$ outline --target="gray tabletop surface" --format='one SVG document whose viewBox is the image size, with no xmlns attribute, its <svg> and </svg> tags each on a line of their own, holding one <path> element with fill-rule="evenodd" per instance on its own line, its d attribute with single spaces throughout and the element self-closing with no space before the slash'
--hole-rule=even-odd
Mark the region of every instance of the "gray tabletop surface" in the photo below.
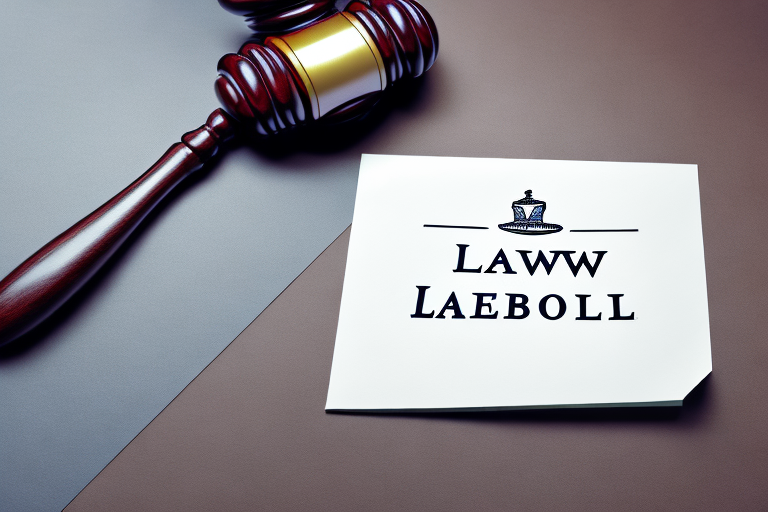
<svg viewBox="0 0 768 512">
<path fill-rule="evenodd" d="M 0 357 L 0 511 L 59 510 L 351 222 L 360 148 L 350 147 L 327 156 L 310 151 L 266 156 L 251 148 L 236 149 L 201 179 L 178 194 L 139 234 L 109 269 L 26 349 Z M 215 0 L 16 2 L 3 0 L 0 4 L 0 272 L 6 274 L 33 252 L 129 184 L 160 157 L 185 132 L 199 127 L 218 103 L 212 88 L 219 57 L 238 49 L 250 34 L 243 20 L 223 10 Z"/>
</svg>

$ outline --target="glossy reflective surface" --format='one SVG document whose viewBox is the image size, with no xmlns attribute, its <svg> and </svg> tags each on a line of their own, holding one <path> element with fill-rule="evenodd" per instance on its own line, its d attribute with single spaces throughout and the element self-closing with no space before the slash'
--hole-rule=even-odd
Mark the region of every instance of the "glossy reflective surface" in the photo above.
<svg viewBox="0 0 768 512">
<path fill-rule="evenodd" d="M 272 134 L 323 116 L 347 119 L 365 114 L 378 99 L 380 90 L 402 79 L 418 77 L 431 67 L 438 54 L 438 36 L 434 21 L 424 8 L 414 0 L 377 0 L 369 3 L 352 2 L 345 12 L 294 33 L 276 38 L 268 38 L 264 45 L 251 43 L 242 47 L 239 53 L 226 55 L 219 62 L 219 77 L 216 82 L 217 94 L 225 109 L 259 134 Z"/>
<path fill-rule="evenodd" d="M 334 7 L 335 0 L 218 0 L 222 7 L 229 11 L 238 15 L 246 16 L 249 25 L 257 34 L 268 34 L 287 31 L 304 26 L 330 13 Z"/>
<path fill-rule="evenodd" d="M 340 106 L 381 90 L 381 54 L 371 49 L 369 41 L 343 14 L 337 15 L 279 39 L 267 39 L 267 46 L 247 44 L 238 55 L 230 54 L 222 58 L 219 64 L 220 75 L 216 83 L 217 94 L 225 108 L 240 121 L 252 126 L 261 134 L 275 133 L 306 119 L 304 112 L 309 109 L 318 117 Z M 227 113 L 218 108 L 209 118 L 205 126 L 182 136 L 183 144 L 173 146 L 149 171 L 118 195 L 38 251 L 0 282 L 0 345 L 12 341 L 41 323 L 83 286 L 106 262 L 153 208 L 183 179 L 217 152 L 220 144 L 233 135 L 235 126 Z M 418 66 L 407 66 L 409 76 L 418 76 L 431 65 L 436 54 L 436 32 L 419 35 L 420 31 L 430 32 L 435 27 L 425 10 L 411 0 L 381 0 L 373 8 L 381 11 L 385 19 L 395 13 L 395 27 L 388 25 L 388 41 L 427 39 L 435 42 L 430 58 L 425 59 L 423 51 L 419 51 Z M 370 16 L 378 16 L 378 12 L 372 9 Z M 399 17 L 401 8 L 408 15 Z M 428 23 L 419 25 L 421 19 L 426 19 Z"/>
<path fill-rule="evenodd" d="M 159 202 L 189 174 L 201 168 L 205 161 L 215 155 L 220 145 L 233 135 L 232 119 L 220 110 L 216 110 L 204 126 L 183 136 L 182 142 L 174 145 L 141 177 L 99 208 L 53 240 L 20 265 L 0 282 L 0 346 L 24 334 L 42 322 L 74 294 L 100 269 Z"/>
</svg>

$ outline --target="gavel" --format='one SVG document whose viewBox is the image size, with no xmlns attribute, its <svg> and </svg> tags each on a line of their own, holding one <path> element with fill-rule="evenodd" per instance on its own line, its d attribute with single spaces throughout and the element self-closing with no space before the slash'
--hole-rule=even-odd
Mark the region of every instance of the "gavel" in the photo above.
<svg viewBox="0 0 768 512">
<path fill-rule="evenodd" d="M 399 81 L 420 76 L 434 64 L 438 49 L 438 36 L 434 22 L 426 10 L 414 0 L 354 0 L 342 11 L 335 11 L 333 0 L 286 1 L 268 0 L 218 0 L 226 10 L 245 16 L 261 42 L 248 42 L 235 54 L 227 54 L 219 60 L 215 90 L 222 106 L 211 113 L 204 125 L 183 135 L 153 166 L 117 195 L 44 246 L 0 281 L 0 346 L 16 339 L 36 327 L 67 301 L 101 268 L 168 193 L 226 147 L 236 134 L 252 137 L 272 137 L 314 123 L 332 123 L 352 120 L 367 113 L 381 97 L 383 91 Z"/>
</svg>

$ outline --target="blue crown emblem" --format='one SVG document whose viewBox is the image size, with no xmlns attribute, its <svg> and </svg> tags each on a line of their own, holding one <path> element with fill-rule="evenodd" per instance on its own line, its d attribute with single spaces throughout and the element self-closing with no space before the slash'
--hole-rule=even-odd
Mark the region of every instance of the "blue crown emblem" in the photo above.
<svg viewBox="0 0 768 512">
<path fill-rule="evenodd" d="M 543 216 L 546 209 L 546 202 L 532 198 L 532 190 L 525 190 L 525 197 L 512 203 L 512 207 L 514 215 L 514 221 L 498 225 L 499 229 L 517 234 L 528 235 L 541 235 L 559 232 L 563 229 L 560 225 L 543 222 Z"/>
</svg>

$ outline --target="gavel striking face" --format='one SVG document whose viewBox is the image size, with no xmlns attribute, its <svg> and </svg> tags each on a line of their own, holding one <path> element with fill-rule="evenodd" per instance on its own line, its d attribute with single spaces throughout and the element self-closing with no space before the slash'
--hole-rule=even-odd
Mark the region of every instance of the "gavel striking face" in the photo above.
<svg viewBox="0 0 768 512">
<path fill-rule="evenodd" d="M 335 0 L 219 0 L 220 5 L 225 9 L 237 15 L 245 16 L 250 27 L 257 35 L 272 35 L 296 31 L 316 21 L 334 11 Z"/>
<path fill-rule="evenodd" d="M 313 122 L 348 120 L 365 113 L 375 104 L 384 90 L 402 79 L 418 77 L 434 63 L 438 49 L 437 31 L 429 13 L 414 0 L 355 0 L 341 12 L 333 11 L 333 0 L 286 1 L 282 0 L 218 0 L 225 9 L 245 16 L 258 35 L 265 38 L 263 44 L 247 43 L 235 54 L 225 55 L 219 62 L 215 90 L 224 108 L 214 111 L 203 126 L 186 134 L 137 180 L 106 203 L 46 245 L 0 281 L 0 345 L 18 338 L 42 322 L 80 289 L 113 254 L 150 212 L 183 179 L 202 167 L 238 130 L 269 137 Z"/>
</svg>

